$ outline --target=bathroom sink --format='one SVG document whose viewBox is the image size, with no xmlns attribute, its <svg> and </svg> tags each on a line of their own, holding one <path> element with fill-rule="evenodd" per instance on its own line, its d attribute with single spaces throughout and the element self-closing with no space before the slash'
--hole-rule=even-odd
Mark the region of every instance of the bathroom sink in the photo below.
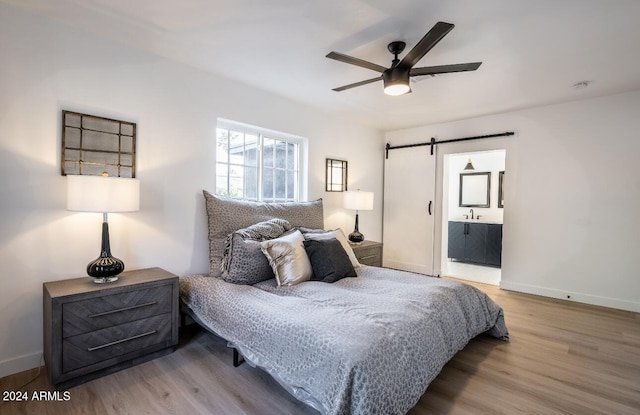
<svg viewBox="0 0 640 415">
<path fill-rule="evenodd" d="M 464 218 L 455 219 L 451 219 L 454 221 L 472 223 L 476 223 L 497 224 L 502 224 L 502 221 L 491 219 L 486 219 L 481 217 L 480 219 L 476 219 L 476 218 L 472 219 L 468 219 L 463 217 Z"/>
</svg>

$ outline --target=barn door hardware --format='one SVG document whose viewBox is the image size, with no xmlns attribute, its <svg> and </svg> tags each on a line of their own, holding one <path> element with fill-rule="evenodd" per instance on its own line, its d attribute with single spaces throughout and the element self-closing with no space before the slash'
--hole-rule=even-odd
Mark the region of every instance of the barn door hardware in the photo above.
<svg viewBox="0 0 640 415">
<path fill-rule="evenodd" d="M 432 137 L 430 141 L 428 142 L 409 144 L 393 146 L 389 143 L 386 144 L 385 149 L 385 158 L 388 159 L 390 150 L 405 148 L 419 147 L 424 146 L 431 146 L 431 155 L 435 154 L 434 153 L 434 148 L 436 144 L 442 144 L 465 141 L 499 137 L 516 135 L 514 131 L 486 135 L 467 137 L 459 138 L 437 141 Z"/>
</svg>

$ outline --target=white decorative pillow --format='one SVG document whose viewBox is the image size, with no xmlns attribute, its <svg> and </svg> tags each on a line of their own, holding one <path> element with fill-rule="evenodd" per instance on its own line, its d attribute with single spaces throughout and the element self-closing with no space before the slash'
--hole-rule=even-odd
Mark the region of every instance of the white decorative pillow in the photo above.
<svg viewBox="0 0 640 415">
<path fill-rule="evenodd" d="M 347 254 L 354 268 L 361 266 L 357 258 L 346 237 L 340 228 L 335 230 L 318 232 L 314 231 L 304 233 L 304 238 L 308 240 L 323 240 L 330 239 L 334 238 L 338 240 Z"/>
<path fill-rule="evenodd" d="M 305 239 L 301 232 L 297 230 L 277 238 L 261 242 L 261 247 L 262 251 L 267 258 L 275 275 L 277 282 L 279 286 L 295 285 L 301 282 L 310 280 L 312 273 L 312 268 L 304 247 L 303 243 Z"/>
</svg>

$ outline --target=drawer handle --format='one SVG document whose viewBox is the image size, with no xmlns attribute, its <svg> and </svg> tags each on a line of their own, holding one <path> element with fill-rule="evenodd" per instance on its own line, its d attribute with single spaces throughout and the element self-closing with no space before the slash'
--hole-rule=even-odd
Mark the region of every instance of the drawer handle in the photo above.
<svg viewBox="0 0 640 415">
<path fill-rule="evenodd" d="M 151 335 L 157 333 L 157 329 L 152 331 L 144 333 L 138 335 L 123 339 L 112 342 L 97 346 L 93 347 L 89 347 L 87 350 L 90 352 L 104 348 L 122 343 L 128 341 L 140 338 Z"/>
<path fill-rule="evenodd" d="M 157 304 L 157 300 L 152 302 L 147 303 L 126 307 L 122 308 L 104 312 L 89 315 L 88 317 L 91 318 L 99 317 L 107 315 L 124 311 L 132 310 L 133 309 L 140 308 Z"/>
<path fill-rule="evenodd" d="M 375 254 L 373 255 L 371 255 L 360 257 L 359 260 L 365 260 L 373 258 L 377 258 L 379 256 Z"/>
</svg>

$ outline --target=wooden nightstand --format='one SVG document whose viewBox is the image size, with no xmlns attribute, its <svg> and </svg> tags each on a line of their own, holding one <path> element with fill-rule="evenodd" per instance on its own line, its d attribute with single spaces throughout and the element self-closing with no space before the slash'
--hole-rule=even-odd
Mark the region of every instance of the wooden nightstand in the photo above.
<svg viewBox="0 0 640 415">
<path fill-rule="evenodd" d="M 43 283 L 44 333 L 44 354 L 50 382 L 58 389 L 64 389 L 137 364 L 171 352 L 178 341 L 179 319 L 179 306 L 178 277 L 158 267 L 121 273 L 118 281 L 108 284 L 96 284 L 88 277 Z"/>
<path fill-rule="evenodd" d="M 365 240 L 360 244 L 352 244 L 351 246 L 359 262 L 364 265 L 368 265 L 380 267 L 382 266 L 382 255 L 383 243 Z"/>
</svg>

